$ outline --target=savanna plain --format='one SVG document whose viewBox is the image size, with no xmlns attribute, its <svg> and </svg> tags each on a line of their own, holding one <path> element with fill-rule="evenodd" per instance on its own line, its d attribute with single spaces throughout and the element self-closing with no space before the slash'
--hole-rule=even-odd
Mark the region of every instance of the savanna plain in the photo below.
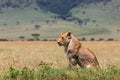
<svg viewBox="0 0 120 80">
<path fill-rule="evenodd" d="M 81 41 L 82 45 L 92 50 L 95 54 L 100 64 L 101 68 L 102 69 L 94 70 L 87 70 L 81 69 L 77 66 L 73 69 L 69 69 L 68 66 L 68 60 L 66 59 L 66 55 L 63 47 L 58 46 L 56 41 L 17 41 L 11 42 L 7 41 L 9 42 L 0 42 L 0 79 L 3 80 L 89 80 L 120 80 L 120 41 Z"/>
</svg>

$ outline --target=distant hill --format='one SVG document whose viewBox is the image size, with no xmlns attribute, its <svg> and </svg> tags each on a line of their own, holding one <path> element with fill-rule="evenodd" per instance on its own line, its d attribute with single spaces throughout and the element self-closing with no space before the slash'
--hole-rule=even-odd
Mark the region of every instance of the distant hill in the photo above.
<svg viewBox="0 0 120 80">
<path fill-rule="evenodd" d="M 0 0 L 0 39 L 16 40 L 20 40 L 19 37 L 24 36 L 26 41 L 27 40 L 30 39 L 30 40 L 34 38 L 31 34 L 35 33 L 39 33 L 41 35 L 39 36 L 41 40 L 46 39 L 56 39 L 61 32 L 70 31 L 72 31 L 78 38 L 82 38 L 84 37 L 88 38 L 89 41 L 91 37 L 92 38 L 96 38 L 97 40 L 100 38 L 108 39 L 109 38 L 113 38 L 116 40 L 120 40 L 119 35 L 118 35 L 120 32 L 120 6 L 120 1 L 118 0 Z M 40 27 L 36 28 L 36 25 Z"/>
<path fill-rule="evenodd" d="M 32 7 L 32 8 L 36 9 L 38 8 L 43 10 L 43 9 L 47 11 L 49 11 L 56 14 L 61 15 L 59 16 L 63 18 L 63 19 L 72 15 L 71 14 L 69 11 L 73 8 L 77 7 L 79 5 L 84 5 L 93 3 L 95 4 L 101 2 L 102 2 L 106 3 L 112 1 L 110 0 L 51 0 L 53 1 L 49 0 L 1 0 L 0 2 L 0 6 L 1 10 L 3 8 L 7 8 L 9 7 L 14 8 L 18 8 L 23 9 L 27 7 L 28 9 L 28 7 Z"/>
<path fill-rule="evenodd" d="M 58 14 L 63 18 L 65 18 L 71 16 L 71 13 L 69 13 L 70 10 L 75 7 L 79 5 L 83 5 L 84 3 L 84 5 L 94 3 L 95 4 L 99 2 L 104 2 L 106 3 L 112 0 L 51 0 L 53 1 L 49 0 L 37 0 L 37 4 L 38 6 L 43 8 L 54 13 Z"/>
</svg>

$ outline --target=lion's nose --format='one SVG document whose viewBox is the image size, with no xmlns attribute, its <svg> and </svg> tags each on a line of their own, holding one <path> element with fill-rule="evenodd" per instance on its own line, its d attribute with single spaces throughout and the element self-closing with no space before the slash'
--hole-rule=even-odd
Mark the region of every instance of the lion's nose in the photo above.
<svg viewBox="0 0 120 80">
<path fill-rule="evenodd" d="M 59 44 L 60 46 L 60 42 L 56 42 Z"/>
<path fill-rule="evenodd" d="M 60 47 L 61 45 L 61 43 L 59 42 L 57 42 Z"/>
</svg>

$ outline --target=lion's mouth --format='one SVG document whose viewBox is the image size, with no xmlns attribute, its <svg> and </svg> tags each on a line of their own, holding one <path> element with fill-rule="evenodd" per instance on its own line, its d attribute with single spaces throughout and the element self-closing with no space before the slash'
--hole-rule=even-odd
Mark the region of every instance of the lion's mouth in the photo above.
<svg viewBox="0 0 120 80">
<path fill-rule="evenodd" d="M 57 42 L 59 46 L 62 46 L 63 44 L 59 42 Z"/>
</svg>

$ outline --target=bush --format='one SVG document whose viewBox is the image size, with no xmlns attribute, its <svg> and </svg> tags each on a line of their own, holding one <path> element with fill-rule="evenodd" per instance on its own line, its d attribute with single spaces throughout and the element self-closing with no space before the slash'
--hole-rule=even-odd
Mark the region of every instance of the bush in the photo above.
<svg viewBox="0 0 120 80">
<path fill-rule="evenodd" d="M 26 41 L 34 41 L 34 39 L 29 39 Z"/>
<path fill-rule="evenodd" d="M 50 41 L 48 39 L 44 39 L 41 41 Z"/>
<path fill-rule="evenodd" d="M 114 39 L 112 38 L 108 38 L 107 41 L 114 41 Z"/>
<path fill-rule="evenodd" d="M 104 39 L 103 38 L 99 38 L 98 41 L 103 41 Z"/>
<path fill-rule="evenodd" d="M 109 66 L 108 68 L 104 69 L 86 69 L 70 68 L 72 69 L 68 68 L 64 68 L 58 69 L 52 67 L 52 64 L 44 63 L 45 62 L 40 62 L 40 64 L 34 69 L 32 69 L 32 70 L 26 67 L 23 68 L 18 70 L 14 68 L 11 66 L 8 71 L 1 75 L 0 76 L 0 80 L 118 80 L 120 79 L 119 74 L 120 76 L 120 68 L 113 66 Z"/>
<path fill-rule="evenodd" d="M 91 21 L 94 23 L 96 23 L 96 20 Z"/>
<path fill-rule="evenodd" d="M 33 26 L 36 28 L 34 29 L 38 29 L 42 26 L 38 25 Z"/>
<path fill-rule="evenodd" d="M 86 14 L 85 10 L 84 12 L 83 10 L 82 14 Z"/>
<path fill-rule="evenodd" d="M 25 38 L 24 36 L 20 36 L 19 38 L 22 42 L 23 40 L 24 42 Z"/>
<path fill-rule="evenodd" d="M 83 41 L 87 41 L 85 37 L 84 37 L 80 40 Z"/>
<path fill-rule="evenodd" d="M 48 40 L 51 41 L 58 41 L 55 39 L 50 39 L 52 40 Z"/>
<path fill-rule="evenodd" d="M 8 39 L 0 39 L 0 41 L 8 41 Z"/>
<path fill-rule="evenodd" d="M 40 34 L 38 33 L 33 33 L 35 34 L 31 34 L 37 42 L 38 41 L 41 40 L 39 38 Z"/>
<path fill-rule="evenodd" d="M 91 38 L 90 41 L 95 41 L 95 39 L 93 38 Z"/>
</svg>

